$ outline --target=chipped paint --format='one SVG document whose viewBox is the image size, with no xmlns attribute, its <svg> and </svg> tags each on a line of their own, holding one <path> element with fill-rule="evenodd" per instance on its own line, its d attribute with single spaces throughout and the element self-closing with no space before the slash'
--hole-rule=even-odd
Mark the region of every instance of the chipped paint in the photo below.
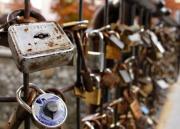
<svg viewBox="0 0 180 129">
<path fill-rule="evenodd" d="M 44 22 L 40 23 L 31 23 L 27 24 L 15 25 L 11 26 L 8 31 L 9 35 L 9 41 L 11 50 L 13 54 L 13 56 L 19 69 L 23 72 L 30 73 L 28 72 L 33 72 L 49 68 L 67 64 L 72 59 L 74 52 L 74 46 L 68 38 L 67 36 L 62 29 L 57 23 L 53 22 Z M 43 34 L 45 35 L 43 38 Z M 37 36 L 40 35 L 39 37 Z"/>
</svg>

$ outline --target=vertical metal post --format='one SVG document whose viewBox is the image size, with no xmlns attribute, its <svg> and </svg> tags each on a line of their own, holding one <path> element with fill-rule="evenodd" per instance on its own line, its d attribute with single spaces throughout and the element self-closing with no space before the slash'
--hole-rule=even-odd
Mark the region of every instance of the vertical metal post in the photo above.
<svg viewBox="0 0 180 129">
<path fill-rule="evenodd" d="M 119 0 L 119 16 L 118 21 L 119 19 L 119 25 L 122 24 L 122 0 Z"/>
<path fill-rule="evenodd" d="M 80 129 L 80 120 L 81 122 L 80 117 L 81 117 L 80 110 L 80 99 L 78 96 L 76 99 L 76 122 L 77 126 L 76 124 L 77 127 L 75 128 Z M 80 74 L 81 68 L 81 61 L 82 63 L 80 56 L 81 55 L 77 55 L 77 81 L 78 85 L 81 85 L 81 78 Z M 79 0 L 79 20 L 80 22 L 83 18 L 83 0 Z"/>
<path fill-rule="evenodd" d="M 29 92 L 29 74 L 27 73 L 23 73 L 23 79 L 24 93 L 24 100 L 27 101 Z M 24 128 L 26 129 L 30 129 L 30 117 L 29 116 L 25 119 Z"/>
<path fill-rule="evenodd" d="M 104 26 L 108 25 L 109 23 L 109 0 L 105 0 L 105 4 L 104 15 Z M 103 100 L 104 98 L 103 102 L 107 102 L 108 100 L 108 88 L 104 88 L 104 91 Z M 101 48 L 104 48 L 104 53 L 107 53 L 106 52 L 106 44 L 105 43 L 102 45 L 105 45 Z M 104 68 L 106 68 L 106 58 L 104 57 Z M 107 55 L 104 54 L 105 57 Z"/>
<path fill-rule="evenodd" d="M 83 20 L 83 0 L 79 0 L 79 21 Z"/>
<path fill-rule="evenodd" d="M 123 0 L 118 0 L 120 1 L 119 4 L 120 4 L 119 7 L 119 24 L 124 24 L 125 20 L 125 13 L 124 15 L 125 11 L 125 1 Z"/>
<path fill-rule="evenodd" d="M 136 8 L 137 8 L 136 4 L 133 4 L 131 7 L 131 11 L 132 9 L 131 14 L 131 25 L 135 24 L 134 23 L 134 21 L 136 14 Z"/>
<path fill-rule="evenodd" d="M 100 108 L 101 108 L 100 112 L 102 115 L 103 111 L 103 103 L 107 102 L 108 100 L 108 88 L 103 88 L 102 91 L 102 95 Z M 105 0 L 104 16 L 104 26 L 108 24 L 109 22 L 109 1 L 107 0 Z M 105 45 L 101 48 L 104 48 L 104 53 L 106 53 L 106 44 L 105 43 L 101 45 Z M 106 63 L 105 58 L 104 56 L 104 68 L 106 68 Z M 105 56 L 105 54 L 103 55 Z"/>
<path fill-rule="evenodd" d="M 108 0 L 105 0 L 105 4 L 104 15 L 104 25 L 107 25 L 109 22 L 109 4 Z"/>
<path fill-rule="evenodd" d="M 29 18 L 30 14 L 30 0 L 26 0 L 24 1 L 25 5 L 24 18 L 27 19 Z"/>
<path fill-rule="evenodd" d="M 29 74 L 27 73 L 23 73 L 23 79 L 24 93 L 24 100 L 27 101 L 29 93 Z M 24 12 L 24 17 L 26 20 L 29 19 L 30 13 L 30 0 L 25 0 L 24 3 L 25 6 L 24 9 L 25 7 Z M 25 119 L 24 128 L 26 129 L 30 129 L 30 116 L 29 116 Z"/>
<path fill-rule="evenodd" d="M 145 18 L 144 25 L 145 23 L 145 28 L 149 28 L 150 26 L 151 15 L 149 11 L 148 10 L 144 11 L 146 12 L 144 18 L 145 16 L 144 20 Z"/>
<path fill-rule="evenodd" d="M 141 7 L 139 17 L 139 24 L 142 25 L 143 25 L 143 21 L 144 13 L 144 9 L 145 8 Z"/>
<path fill-rule="evenodd" d="M 125 17 L 126 19 L 125 12 L 126 8 L 125 7 L 126 5 L 125 0 L 122 0 L 122 23 L 125 24 Z"/>
</svg>

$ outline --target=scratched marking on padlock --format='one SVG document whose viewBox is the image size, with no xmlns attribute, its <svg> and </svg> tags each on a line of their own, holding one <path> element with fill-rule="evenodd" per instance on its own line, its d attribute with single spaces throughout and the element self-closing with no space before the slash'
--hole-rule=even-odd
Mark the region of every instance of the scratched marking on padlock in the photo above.
<svg viewBox="0 0 180 129">
<path fill-rule="evenodd" d="M 44 22 L 40 23 L 34 23 L 15 25 L 10 26 L 8 30 L 9 36 L 8 38 L 10 47 L 14 58 L 17 65 L 20 70 L 21 71 L 29 73 L 29 72 L 33 72 L 49 68 L 67 64 L 72 59 L 74 52 L 74 46 L 69 39 L 62 29 L 57 23 L 53 22 Z"/>
</svg>

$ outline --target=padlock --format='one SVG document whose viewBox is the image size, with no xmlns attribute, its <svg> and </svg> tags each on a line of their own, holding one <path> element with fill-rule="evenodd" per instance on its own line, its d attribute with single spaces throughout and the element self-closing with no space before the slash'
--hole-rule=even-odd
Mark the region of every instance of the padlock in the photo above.
<svg viewBox="0 0 180 129">
<path fill-rule="evenodd" d="M 104 32 L 104 34 L 107 40 L 104 41 L 107 41 L 106 46 L 106 59 L 110 59 L 117 60 L 121 59 L 121 55 L 120 50 L 124 49 L 125 45 L 120 39 L 120 37 L 118 33 L 119 32 L 111 31 L 107 31 L 109 32 Z"/>
<path fill-rule="evenodd" d="M 116 125 L 115 129 L 126 129 L 125 125 L 124 127 L 120 122 L 117 122 Z"/>
<path fill-rule="evenodd" d="M 104 68 L 104 45 L 105 45 L 103 33 L 99 31 L 94 30 L 88 33 L 87 54 L 87 64 L 90 69 L 94 72 L 103 72 Z"/>
<path fill-rule="evenodd" d="M 107 127 L 111 129 L 114 128 L 115 128 L 116 125 L 114 116 L 115 114 L 113 113 L 115 113 L 113 108 L 111 107 L 107 107 L 105 111 L 107 118 Z"/>
<path fill-rule="evenodd" d="M 120 80 L 119 75 L 111 70 L 112 69 L 106 68 L 102 76 L 102 85 L 106 87 L 111 88 L 119 84 Z"/>
<path fill-rule="evenodd" d="M 68 64 L 72 58 L 74 53 L 74 46 L 69 39 L 60 26 L 60 25 L 54 22 L 41 22 L 37 23 L 33 23 L 23 24 L 13 25 L 9 27 L 8 32 L 8 39 L 11 51 L 16 63 L 16 64 L 20 71 L 27 73 L 33 72 L 53 67 L 56 67 L 62 65 Z"/>
<path fill-rule="evenodd" d="M 146 32 L 148 31 L 143 30 L 142 32 L 141 30 L 140 36 L 141 34 L 141 38 L 143 42 L 145 48 L 146 47 L 147 48 L 152 46 L 150 38 L 150 35 Z"/>
<path fill-rule="evenodd" d="M 86 121 L 84 122 L 83 123 L 83 129 L 95 129 L 95 128 L 91 122 L 87 121 Z"/>
<path fill-rule="evenodd" d="M 101 82 L 100 77 L 99 75 L 91 74 L 92 79 L 93 77 L 93 82 L 94 88 L 93 86 L 93 91 L 89 92 L 84 91 L 82 95 L 81 93 L 82 100 L 85 101 L 86 104 L 96 105 L 100 105 L 101 104 L 102 92 L 100 86 L 100 80 Z"/>
<path fill-rule="evenodd" d="M 84 121 L 83 124 L 83 129 L 102 129 L 102 125 L 101 124 L 98 120 L 92 120 L 94 119 L 88 121 Z"/>
<path fill-rule="evenodd" d="M 58 96 L 54 94 L 50 93 L 46 93 L 42 90 L 36 86 L 35 86 L 32 84 L 30 84 L 30 88 L 32 88 L 36 90 L 40 93 L 40 95 L 36 97 L 31 107 L 26 104 L 21 98 L 21 94 L 23 87 L 22 85 L 18 90 L 17 89 L 16 96 L 17 100 L 21 106 L 29 112 L 32 116 L 35 123 L 38 127 L 55 128 L 57 128 L 61 126 L 65 121 L 68 113 L 66 105 L 62 99 Z"/>
<path fill-rule="evenodd" d="M 28 114 L 28 113 L 22 106 L 18 105 L 18 106 L 15 110 L 11 115 L 8 121 L 5 125 L 4 129 L 18 129 L 21 124 Z M 36 97 L 38 93 L 37 92 L 36 90 L 32 89 L 29 94 L 29 96 L 27 102 L 28 105 L 32 105 L 32 103 Z"/>
<path fill-rule="evenodd" d="M 139 101 L 137 99 L 134 93 L 130 90 L 125 90 L 123 94 L 124 94 L 125 99 L 127 100 L 130 105 L 129 106 L 133 116 L 135 120 L 137 120 L 141 118 L 142 114 L 140 107 Z"/>
<path fill-rule="evenodd" d="M 155 80 L 156 85 L 160 87 L 162 89 L 168 89 L 169 88 L 169 84 L 163 79 L 158 79 L 160 80 Z"/>
<path fill-rule="evenodd" d="M 146 77 L 139 79 L 140 83 L 141 83 L 139 92 L 142 96 L 146 98 L 147 97 L 153 92 L 154 88 L 153 83 L 151 77 Z"/>
<path fill-rule="evenodd" d="M 126 63 L 125 65 L 121 64 L 123 65 L 120 65 L 119 70 L 119 75 L 121 79 L 121 82 L 127 84 L 132 82 L 132 78 L 129 71 L 127 70 L 130 70 L 126 67 Z"/>
<path fill-rule="evenodd" d="M 151 31 L 149 31 L 149 33 L 151 37 L 152 42 L 157 49 L 160 53 L 159 54 L 164 54 L 165 52 L 165 50 L 162 44 L 158 39 L 155 33 Z M 164 55 L 160 55 L 162 56 Z"/>
</svg>

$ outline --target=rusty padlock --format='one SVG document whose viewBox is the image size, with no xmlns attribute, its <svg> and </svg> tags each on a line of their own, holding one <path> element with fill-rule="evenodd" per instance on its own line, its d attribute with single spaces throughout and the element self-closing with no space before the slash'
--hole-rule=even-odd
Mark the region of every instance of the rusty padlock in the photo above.
<svg viewBox="0 0 180 129">
<path fill-rule="evenodd" d="M 53 67 L 55 67 L 69 63 L 73 56 L 74 52 L 74 46 L 64 32 L 60 25 L 54 22 L 41 22 L 37 23 L 19 24 L 18 24 L 10 26 L 8 30 L 8 37 L 9 45 L 16 63 L 16 64 L 20 71 L 27 73 L 33 72 Z"/>
<path fill-rule="evenodd" d="M 18 129 L 21 124 L 28 114 L 28 112 L 23 108 L 21 108 L 23 107 L 19 105 L 16 109 L 11 115 L 8 121 L 5 125 L 4 129 Z M 31 106 L 32 102 L 33 102 L 37 95 L 37 92 L 36 91 L 32 89 L 29 94 L 28 101 L 27 99 L 27 104 Z"/>
</svg>

